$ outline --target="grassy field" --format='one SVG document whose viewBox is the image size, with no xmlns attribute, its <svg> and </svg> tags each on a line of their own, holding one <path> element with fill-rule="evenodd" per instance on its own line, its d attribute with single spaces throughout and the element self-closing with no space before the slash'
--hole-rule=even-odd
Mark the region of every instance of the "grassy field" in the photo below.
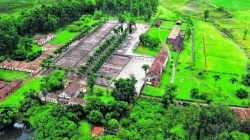
<svg viewBox="0 0 250 140">
<path fill-rule="evenodd" d="M 58 29 L 55 33 L 55 38 L 50 41 L 49 43 L 53 44 L 57 44 L 61 45 L 64 44 L 74 37 L 76 34 L 77 36 L 77 32 L 70 32 L 66 30 L 68 29 L 62 28 Z"/>
<path fill-rule="evenodd" d="M 0 14 L 7 14 L 17 12 L 19 12 L 25 9 L 32 8 L 39 6 L 43 4 L 49 5 L 50 4 L 54 3 L 60 0 L 0 0 Z"/>
<path fill-rule="evenodd" d="M 4 101 L 0 102 L 0 105 L 11 105 L 19 107 L 17 106 L 19 106 L 21 101 L 24 97 L 24 95 L 23 94 L 31 89 L 33 89 L 37 91 L 41 90 L 40 89 L 40 84 L 41 78 L 35 78 L 30 81 L 26 83 L 21 87 L 5 99 Z"/>
<path fill-rule="evenodd" d="M 58 29 L 55 33 L 55 38 L 50 41 L 49 43 L 53 44 L 57 44 L 62 45 L 66 43 L 79 33 L 81 29 L 87 28 L 86 27 L 91 25 L 95 22 L 97 21 L 93 19 L 93 17 L 88 16 L 90 15 L 83 15 L 79 20 L 74 22 L 67 26 L 63 28 Z M 75 26 L 80 30 L 78 31 L 73 32 L 69 31 L 69 27 L 71 26 Z M 80 22 L 81 23 L 80 25 L 76 22 Z"/>
<path fill-rule="evenodd" d="M 170 51 L 176 65 L 177 63 L 175 80 L 174 84 L 178 86 L 178 89 L 176 95 L 178 99 L 197 101 L 203 101 L 205 100 L 191 98 L 191 89 L 198 88 L 201 94 L 206 94 L 208 99 L 217 102 L 233 105 L 248 105 L 250 100 L 246 99 L 242 100 L 236 97 L 236 90 L 240 88 L 246 89 L 248 88 L 240 84 L 242 74 L 246 74 L 246 67 L 248 60 L 245 54 L 249 48 L 250 40 L 242 40 L 242 30 L 244 26 L 243 23 L 249 23 L 249 19 L 245 18 L 250 15 L 244 12 L 244 14 L 236 15 L 237 12 L 243 13 L 240 11 L 234 11 L 233 13 L 236 17 L 227 20 L 220 17 L 225 17 L 226 12 L 219 13 L 218 11 L 212 11 L 209 22 L 204 22 L 202 18 L 202 13 L 205 8 L 212 10 L 217 9 L 214 6 L 207 4 L 208 2 L 182 0 L 178 0 L 173 2 L 169 0 L 162 0 L 163 5 L 159 7 L 157 16 L 166 18 L 170 20 L 181 18 L 186 19 L 185 13 L 191 15 L 195 29 L 195 58 L 196 56 L 195 66 L 193 70 L 188 69 L 192 64 L 192 51 L 191 40 L 185 39 L 185 49 L 180 54 Z M 168 67 L 162 78 L 162 85 L 158 88 L 147 85 L 143 90 L 143 94 L 152 96 L 161 97 L 164 93 L 165 86 L 170 83 L 171 75 L 168 73 L 172 70 Z M 135 52 L 142 54 L 147 54 L 153 56 L 157 54 L 159 50 L 150 50 L 140 47 Z M 153 36 L 161 38 L 161 41 L 164 40 L 164 36 L 168 36 L 165 34 L 161 34 L 161 30 L 150 34 Z M 222 28 L 231 29 L 232 32 L 226 33 L 222 32 Z M 230 81 L 231 78 L 236 78 L 239 82 L 232 84 Z M 219 75 L 221 79 L 216 82 L 213 77 L 215 75 Z M 171 22 L 170 24 L 164 23 L 164 27 L 172 26 Z M 205 53 L 206 55 L 207 67 L 205 67 Z M 203 5 L 199 7 L 195 7 L 195 5 Z M 206 48 L 206 52 L 204 52 L 204 45 Z M 228 36 L 232 33 L 233 37 Z M 204 73 L 205 69 L 209 72 Z M 199 75 L 200 71 L 204 74 Z M 247 49 L 244 52 L 243 48 Z M 236 20 L 238 19 L 245 19 L 243 20 Z M 238 25 L 237 29 L 234 28 Z"/>
<path fill-rule="evenodd" d="M 94 93 L 92 94 L 88 94 L 90 93 L 85 94 L 84 98 L 87 99 L 91 97 L 95 97 L 99 98 L 104 102 L 106 103 L 111 102 L 115 100 L 113 96 L 111 94 L 111 90 L 107 88 L 99 86 L 95 86 L 94 89 Z"/>
<path fill-rule="evenodd" d="M 17 79 L 23 80 L 27 79 L 30 75 L 30 74 L 25 72 L 21 72 L 9 70 L 0 69 L 0 80 L 6 81 L 10 82 L 13 81 Z"/>
</svg>

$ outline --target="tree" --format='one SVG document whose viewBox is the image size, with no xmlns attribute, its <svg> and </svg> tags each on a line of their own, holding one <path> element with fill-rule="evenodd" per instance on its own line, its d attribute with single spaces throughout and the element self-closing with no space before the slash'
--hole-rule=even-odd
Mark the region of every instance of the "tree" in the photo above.
<svg viewBox="0 0 250 140">
<path fill-rule="evenodd" d="M 247 91 L 244 89 L 241 88 L 237 90 L 236 93 L 237 97 L 241 99 L 243 99 L 248 98 L 249 94 L 248 91 Z"/>
<path fill-rule="evenodd" d="M 198 88 L 194 88 L 192 89 L 191 90 L 191 97 L 195 99 L 199 96 L 199 89 Z"/>
<path fill-rule="evenodd" d="M 241 83 L 246 86 L 249 87 L 250 85 L 250 74 L 245 74 L 247 75 L 242 76 L 242 82 Z"/>
<path fill-rule="evenodd" d="M 206 23 L 208 16 L 209 18 L 209 10 L 205 10 L 204 13 L 204 17 Z"/>
<path fill-rule="evenodd" d="M 98 125 L 102 124 L 102 122 L 104 118 L 101 112 L 97 110 L 92 110 L 88 116 L 87 114 L 87 117 L 88 121 L 92 123 L 93 124 Z"/>
<path fill-rule="evenodd" d="M 233 131 L 229 133 L 230 132 L 225 131 L 221 133 L 220 133 L 218 137 L 214 139 L 219 140 L 249 140 L 249 136 L 245 133 L 244 133 L 237 131 Z"/>
<path fill-rule="evenodd" d="M 235 83 L 239 81 L 235 78 L 231 78 L 230 81 L 233 85 Z"/>
<path fill-rule="evenodd" d="M 144 69 L 145 75 L 146 76 L 148 68 L 149 69 L 150 68 L 148 64 L 144 64 L 142 67 L 143 71 Z"/>
<path fill-rule="evenodd" d="M 64 87 L 65 72 L 63 71 L 55 71 L 52 75 L 48 76 L 45 76 L 42 80 L 40 86 L 41 84 L 41 87 L 42 91 L 47 92 L 45 91 L 51 92 L 63 89 Z"/>
<path fill-rule="evenodd" d="M 21 101 L 20 109 L 18 109 L 22 112 L 25 112 L 32 107 L 33 107 L 37 106 L 41 104 L 41 102 L 39 98 L 36 94 L 36 91 L 32 89 L 29 91 L 24 93 L 24 98 L 25 96 L 24 100 Z"/>
<path fill-rule="evenodd" d="M 94 74 L 92 73 L 88 75 L 87 81 L 87 85 L 90 92 L 91 93 L 93 93 L 93 89 L 95 84 L 95 78 L 96 78 Z"/>
<path fill-rule="evenodd" d="M 135 83 L 136 85 L 136 79 L 132 77 L 131 78 L 123 79 L 122 78 L 115 81 L 115 86 L 112 91 L 112 96 L 114 96 L 116 100 L 125 101 L 129 103 L 132 103 L 136 94 Z"/>
<path fill-rule="evenodd" d="M 215 82 L 215 86 L 216 86 L 216 82 L 221 79 L 220 75 L 214 75 L 213 77 Z"/>
<path fill-rule="evenodd" d="M 116 119 L 112 119 L 108 121 L 108 123 L 107 127 L 110 132 L 111 130 L 111 133 L 116 133 L 118 131 L 119 125 L 118 121 Z"/>
<path fill-rule="evenodd" d="M 244 31 L 244 34 L 243 38 L 245 41 L 248 33 L 248 31 L 247 27 Z"/>
<path fill-rule="evenodd" d="M 12 124 L 12 123 L 14 120 L 15 114 L 17 113 L 17 109 L 15 107 L 11 106 L 0 106 L 0 127 L 1 127 Z"/>
<path fill-rule="evenodd" d="M 177 103 L 175 101 L 175 99 L 176 98 L 175 95 L 176 97 L 175 93 L 174 93 L 177 89 L 177 87 L 175 85 L 171 84 L 167 86 L 166 85 L 165 93 L 163 97 L 163 101 L 164 107 L 168 107 L 169 105 Z"/>
<path fill-rule="evenodd" d="M 200 138 L 201 135 L 208 136 L 212 136 L 216 137 L 221 133 L 225 131 L 231 132 L 231 131 L 240 129 L 239 128 L 239 121 L 238 121 L 236 116 L 235 115 L 229 108 L 222 105 L 210 105 L 212 106 L 202 107 L 202 109 L 200 117 L 200 121 L 201 125 L 200 125 L 197 137 Z"/>
</svg>

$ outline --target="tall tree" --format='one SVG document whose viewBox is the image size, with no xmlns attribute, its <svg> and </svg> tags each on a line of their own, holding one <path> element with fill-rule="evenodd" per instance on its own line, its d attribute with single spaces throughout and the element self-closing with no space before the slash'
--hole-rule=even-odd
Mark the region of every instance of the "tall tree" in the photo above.
<svg viewBox="0 0 250 140">
<path fill-rule="evenodd" d="M 208 16 L 209 18 L 209 10 L 205 10 L 204 13 L 204 19 L 206 23 Z"/>
<path fill-rule="evenodd" d="M 147 74 L 147 70 L 150 68 L 148 64 L 144 64 L 142 67 L 143 71 L 144 69 L 145 75 L 146 77 Z"/>
</svg>

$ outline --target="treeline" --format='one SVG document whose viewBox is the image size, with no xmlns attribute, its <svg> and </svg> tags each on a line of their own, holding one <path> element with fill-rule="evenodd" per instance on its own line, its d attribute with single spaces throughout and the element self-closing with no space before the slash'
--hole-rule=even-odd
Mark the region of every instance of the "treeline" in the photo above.
<svg viewBox="0 0 250 140">
<path fill-rule="evenodd" d="M 0 36 L 1 34 L 0 43 L 0 50 L 1 56 L 9 56 L 13 55 L 16 48 L 19 40 L 19 36 L 26 36 L 32 35 L 36 33 L 46 33 L 54 31 L 59 27 L 63 26 L 73 21 L 78 19 L 82 14 L 94 12 L 95 8 L 95 5 L 92 0 L 66 0 L 47 6 L 44 5 L 39 8 L 34 9 L 22 12 L 15 20 L 13 17 L 6 17 L 0 20 Z"/>
<path fill-rule="evenodd" d="M 154 12 L 155 13 L 159 4 L 159 1 L 157 0 L 104 0 L 96 0 L 96 4 L 97 8 L 104 11 L 105 12 L 109 12 L 110 14 L 117 15 L 124 14 L 125 12 L 129 13 L 133 16 L 143 16 L 147 19 L 151 19 L 150 18 Z"/>
</svg>

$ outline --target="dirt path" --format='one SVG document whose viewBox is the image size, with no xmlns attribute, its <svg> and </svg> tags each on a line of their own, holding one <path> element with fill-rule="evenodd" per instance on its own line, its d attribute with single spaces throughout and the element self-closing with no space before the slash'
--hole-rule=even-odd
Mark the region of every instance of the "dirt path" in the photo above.
<svg viewBox="0 0 250 140">
<path fill-rule="evenodd" d="M 170 83 L 172 83 L 173 85 L 175 78 L 176 73 L 175 70 L 175 64 L 173 60 L 172 61 L 171 53 L 168 46 L 166 44 L 167 54 L 168 52 L 168 57 L 171 63 L 172 62 L 173 62 L 172 67 L 173 65 L 172 70 L 172 77 Z"/>
</svg>

